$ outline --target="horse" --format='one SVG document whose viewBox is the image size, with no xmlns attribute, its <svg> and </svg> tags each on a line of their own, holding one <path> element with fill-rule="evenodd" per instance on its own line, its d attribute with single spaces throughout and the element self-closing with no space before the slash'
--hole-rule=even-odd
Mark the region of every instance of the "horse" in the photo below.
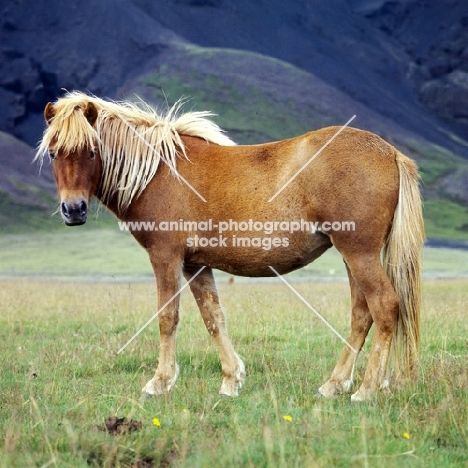
<svg viewBox="0 0 468 468">
<path fill-rule="evenodd" d="M 114 101 L 75 91 L 47 104 L 44 111 L 46 126 L 35 157 L 41 163 L 49 155 L 57 187 L 61 217 L 68 226 L 85 224 L 91 197 L 95 197 L 129 227 L 135 239 L 148 253 L 157 285 L 160 342 L 159 361 L 154 377 L 141 389 L 144 396 L 161 395 L 173 389 L 179 370 L 176 360 L 176 330 L 179 320 L 179 293 L 184 275 L 198 306 L 206 327 L 218 347 L 223 376 L 220 395 L 237 396 L 246 376 L 244 363 L 233 347 L 213 275 L 213 269 L 248 277 L 268 277 L 285 274 L 309 264 L 333 246 L 341 253 L 348 274 L 351 298 L 351 332 L 331 376 L 318 390 L 317 396 L 330 397 L 352 393 L 355 364 L 372 324 L 375 329 L 366 369 L 359 387 L 351 396 L 352 401 L 366 401 L 389 385 L 390 361 L 400 375 L 415 379 L 420 331 L 420 292 L 421 258 L 424 234 L 418 169 L 416 163 L 375 134 L 347 126 L 322 128 L 290 139 L 254 145 L 237 145 L 212 121 L 210 112 L 181 112 L 180 102 L 162 114 L 143 102 Z M 340 229 L 345 220 L 352 221 L 354 229 Z"/>
</svg>

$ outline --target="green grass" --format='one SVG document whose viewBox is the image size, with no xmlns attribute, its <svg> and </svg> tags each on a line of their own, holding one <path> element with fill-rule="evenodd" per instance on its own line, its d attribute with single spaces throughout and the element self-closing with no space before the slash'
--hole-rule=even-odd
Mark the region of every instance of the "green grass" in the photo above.
<svg viewBox="0 0 468 468">
<path fill-rule="evenodd" d="M 34 234 L 20 234 L 0 236 L 0 275 L 9 276 L 39 275 L 66 279 L 70 277 L 86 279 L 102 276 L 123 278 L 152 276 L 152 270 L 147 256 L 143 249 L 139 246 L 129 233 L 119 231 L 116 221 L 113 229 L 92 229 L 62 226 L 50 232 L 38 232 Z"/>
<path fill-rule="evenodd" d="M 235 347 L 246 363 L 248 378 L 238 398 L 220 398 L 217 394 L 222 378 L 216 348 L 206 332 L 190 293 L 182 293 L 182 317 L 178 338 L 178 361 L 182 371 L 174 391 L 165 397 L 138 402 L 139 391 L 157 366 L 157 324 L 150 325 L 121 356 L 115 353 L 156 310 L 153 284 L 102 284 L 14 280 L 0 283 L 0 345 L 3 362 L 0 372 L 0 467 L 149 467 L 153 466 L 202 467 L 274 467 L 278 466 L 347 467 L 462 467 L 468 464 L 467 410 L 468 406 L 467 333 L 467 280 L 425 282 L 423 294 L 422 336 L 420 376 L 417 382 L 378 396 L 371 403 L 351 404 L 347 396 L 326 400 L 313 398 L 318 386 L 327 379 L 337 359 L 342 344 L 281 284 L 222 284 L 219 292 L 228 314 L 230 330 Z M 295 286 L 342 333 L 347 334 L 349 317 L 349 290 L 344 283 L 303 283 Z M 116 438 L 94 429 L 110 415 L 126 416 L 143 422 L 142 431 Z M 357 372 L 357 385 L 362 378 L 367 353 L 362 354 Z M 153 417 L 161 421 L 159 428 L 153 424 Z"/>
</svg>

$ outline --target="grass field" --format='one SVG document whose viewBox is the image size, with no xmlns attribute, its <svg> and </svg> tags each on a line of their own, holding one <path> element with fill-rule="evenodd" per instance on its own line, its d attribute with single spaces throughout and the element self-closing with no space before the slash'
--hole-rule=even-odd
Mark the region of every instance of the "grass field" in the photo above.
<svg viewBox="0 0 468 468">
<path fill-rule="evenodd" d="M 468 279 L 425 281 L 423 297 L 421 362 L 418 382 L 378 396 L 371 403 L 351 404 L 348 396 L 326 401 L 313 397 L 320 384 L 328 378 L 341 348 L 340 342 L 281 284 L 220 284 L 220 294 L 228 315 L 232 339 L 247 368 L 247 382 L 237 399 L 220 398 L 221 371 L 215 347 L 205 330 L 190 293 L 182 293 L 182 317 L 178 338 L 178 361 L 182 371 L 175 388 L 168 396 L 138 403 L 140 389 L 152 375 L 157 363 L 158 332 L 154 322 L 120 356 L 115 353 L 156 311 L 156 293 L 152 283 L 99 283 L 13 279 L 0 282 L 0 345 L 3 362 L 0 373 L 0 467 L 213 467 L 468 467 L 468 324 Z M 294 286 L 342 333 L 347 335 L 349 316 L 348 289 L 346 283 L 298 283 Z M 130 417 L 143 423 L 142 431 L 114 437 L 95 429 L 110 415 Z M 367 355 L 361 356 L 356 385 L 361 380 Z"/>
</svg>

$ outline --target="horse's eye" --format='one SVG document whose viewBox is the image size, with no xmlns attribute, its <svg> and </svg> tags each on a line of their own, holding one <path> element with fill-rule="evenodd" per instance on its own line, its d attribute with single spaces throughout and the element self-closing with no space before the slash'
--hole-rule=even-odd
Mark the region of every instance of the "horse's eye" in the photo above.
<svg viewBox="0 0 468 468">
<path fill-rule="evenodd" d="M 90 159 L 94 159 L 95 157 L 95 151 L 90 151 L 90 155 L 89 153 Z"/>
<path fill-rule="evenodd" d="M 54 151 L 50 150 L 49 150 L 48 154 L 49 154 L 50 159 L 54 160 L 55 158 L 56 160 L 56 155 Z"/>
</svg>

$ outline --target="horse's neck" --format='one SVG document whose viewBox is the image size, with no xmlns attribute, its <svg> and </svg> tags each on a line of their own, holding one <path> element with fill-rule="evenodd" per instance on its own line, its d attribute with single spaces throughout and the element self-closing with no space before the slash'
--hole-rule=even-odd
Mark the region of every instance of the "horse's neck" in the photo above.
<svg viewBox="0 0 468 468">
<path fill-rule="evenodd" d="M 103 205 L 114 214 L 117 218 L 122 219 L 122 215 L 123 214 L 119 213 L 117 200 L 117 196 L 113 195 L 110 199 L 105 198 L 99 188 L 95 196 L 99 201 L 102 205 Z"/>
</svg>

